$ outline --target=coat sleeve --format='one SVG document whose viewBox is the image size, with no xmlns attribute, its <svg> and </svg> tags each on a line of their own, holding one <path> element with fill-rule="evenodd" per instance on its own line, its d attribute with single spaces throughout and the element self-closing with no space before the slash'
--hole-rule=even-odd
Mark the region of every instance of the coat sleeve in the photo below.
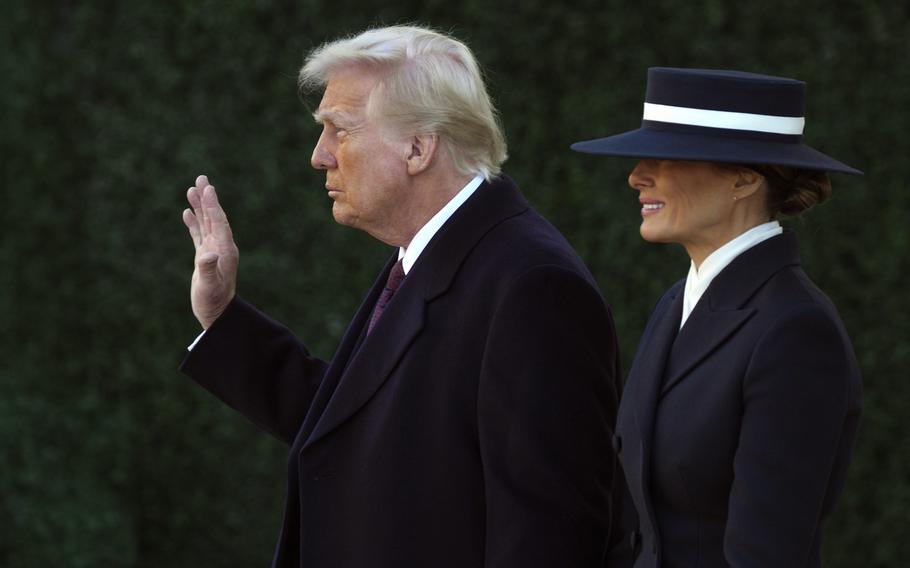
<svg viewBox="0 0 910 568">
<path fill-rule="evenodd" d="M 268 317 L 237 296 L 226 310 L 207 331 L 181 364 L 180 370 L 258 426 L 288 444 L 292 443 L 296 435 L 327 368 L 327 363 L 310 355 L 305 346 L 286 328 Z"/>
<path fill-rule="evenodd" d="M 735 567 L 805 566 L 810 556 L 820 545 L 821 518 L 839 491 L 852 448 L 860 402 L 858 367 L 848 340 L 840 325 L 827 311 L 817 306 L 803 306 L 793 311 L 769 329 L 757 343 L 746 373 L 743 389 L 744 406 L 738 447 L 734 460 L 734 481 L 730 496 L 724 550 L 728 562 Z"/>
<path fill-rule="evenodd" d="M 595 287 L 581 276 L 564 268 L 538 267 L 519 277 L 506 293 L 495 314 L 486 346 L 478 394 L 478 426 L 486 494 L 486 568 L 573 566 L 577 568 L 602 567 L 611 529 L 610 494 L 617 466 L 611 443 L 620 389 L 618 351 L 612 317 Z"/>
</svg>

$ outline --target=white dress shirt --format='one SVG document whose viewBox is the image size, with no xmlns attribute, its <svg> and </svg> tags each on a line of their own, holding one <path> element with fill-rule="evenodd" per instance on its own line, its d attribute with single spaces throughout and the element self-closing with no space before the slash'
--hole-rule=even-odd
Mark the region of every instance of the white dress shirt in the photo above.
<svg viewBox="0 0 910 568">
<path fill-rule="evenodd" d="M 469 182 L 420 229 L 414 236 L 407 247 L 399 247 L 399 260 L 403 259 L 402 264 L 405 275 L 407 274 L 427 245 L 439 230 L 454 213 L 476 190 L 482 184 L 484 177 L 477 175 Z M 201 340 L 205 333 L 204 329 L 188 348 L 189 352 Z"/>
<path fill-rule="evenodd" d="M 766 240 L 782 233 L 783 229 L 777 220 L 756 226 L 728 242 L 708 256 L 697 269 L 693 261 L 686 280 L 680 329 L 685 323 L 700 299 L 715 277 L 737 257 L 745 251 Z"/>
</svg>

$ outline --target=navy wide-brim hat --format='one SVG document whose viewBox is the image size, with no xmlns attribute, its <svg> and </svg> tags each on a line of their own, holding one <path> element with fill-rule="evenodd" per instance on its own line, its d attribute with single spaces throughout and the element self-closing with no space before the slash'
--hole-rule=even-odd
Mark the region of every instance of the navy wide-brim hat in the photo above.
<svg viewBox="0 0 910 568">
<path fill-rule="evenodd" d="M 572 149 L 581 152 L 626 157 L 702 161 L 760 165 L 775 165 L 860 175 L 863 173 L 802 143 L 806 83 L 794 79 L 734 71 L 655 67 L 649 69 L 643 116 L 641 128 L 612 136 L 571 144 Z"/>
</svg>

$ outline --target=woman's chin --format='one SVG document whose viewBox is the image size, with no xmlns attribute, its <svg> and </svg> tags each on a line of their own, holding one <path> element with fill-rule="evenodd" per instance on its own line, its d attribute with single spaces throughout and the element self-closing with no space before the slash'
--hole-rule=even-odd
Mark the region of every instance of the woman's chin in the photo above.
<svg viewBox="0 0 910 568">
<path fill-rule="evenodd" d="M 640 234 L 644 241 L 655 243 L 665 243 L 670 241 L 661 231 L 649 226 L 647 222 L 643 222 L 640 228 Z"/>
</svg>

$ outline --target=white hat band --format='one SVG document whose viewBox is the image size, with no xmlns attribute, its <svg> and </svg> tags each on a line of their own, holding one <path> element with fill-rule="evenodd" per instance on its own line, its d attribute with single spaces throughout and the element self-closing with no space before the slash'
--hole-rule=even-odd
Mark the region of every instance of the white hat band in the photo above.
<svg viewBox="0 0 910 568">
<path fill-rule="evenodd" d="M 802 135 L 805 123 L 805 117 L 791 117 L 755 114 L 671 106 L 644 102 L 643 120 L 686 125 L 726 129 L 751 131 L 789 135 Z"/>
</svg>

